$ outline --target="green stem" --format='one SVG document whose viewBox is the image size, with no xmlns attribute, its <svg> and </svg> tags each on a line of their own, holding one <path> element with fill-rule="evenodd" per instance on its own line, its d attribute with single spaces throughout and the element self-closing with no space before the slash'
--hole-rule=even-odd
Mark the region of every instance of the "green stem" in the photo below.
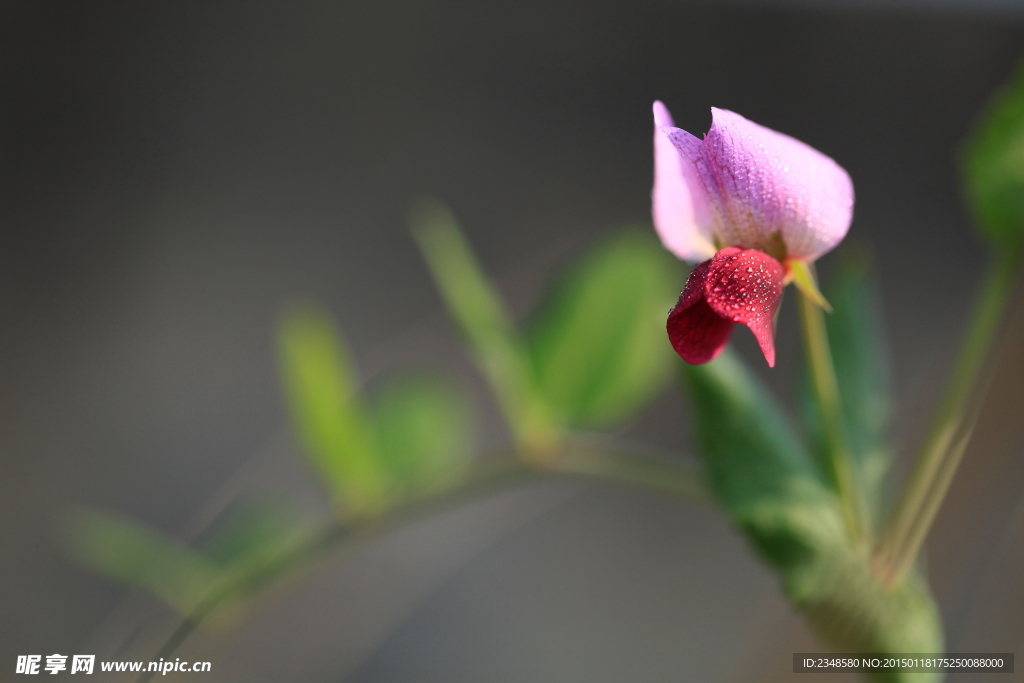
<svg viewBox="0 0 1024 683">
<path fill-rule="evenodd" d="M 991 349 L 1013 287 L 1020 259 L 1015 254 L 1007 253 L 1000 256 L 989 267 L 975 306 L 973 318 L 942 401 L 933 420 L 931 428 L 899 502 L 887 526 L 878 554 L 891 582 L 898 581 L 913 563 L 948 489 L 973 429 L 974 420 L 964 415 L 971 399 L 978 407 L 983 397 L 979 387 L 979 376 Z"/>
<path fill-rule="evenodd" d="M 700 477 L 695 470 L 648 455 L 619 441 L 601 437 L 589 438 L 576 435 L 568 444 L 563 454 L 550 467 L 550 472 L 614 482 L 662 492 L 698 502 L 709 502 L 709 498 Z"/>
<path fill-rule="evenodd" d="M 228 576 L 217 582 L 175 628 L 149 661 L 168 660 L 183 645 L 204 620 L 218 608 L 234 597 L 240 597 L 252 592 L 262 585 L 308 559 L 331 547 L 337 542 L 349 535 L 350 529 L 332 520 L 320 530 L 273 560 L 254 568 Z M 146 683 L 154 677 L 155 673 L 151 671 L 143 671 L 137 679 L 137 683 Z"/>
<path fill-rule="evenodd" d="M 357 519 L 347 523 L 332 521 L 307 538 L 273 560 L 238 572 L 217 583 L 178 625 L 161 645 L 150 661 L 167 660 L 182 646 L 205 619 L 231 600 L 250 595 L 270 581 L 341 546 L 350 546 L 360 540 L 366 541 L 429 514 L 454 507 L 492 491 L 532 479 L 547 471 L 557 474 L 602 479 L 664 492 L 692 500 L 706 499 L 696 473 L 691 470 L 638 453 L 626 453 L 602 439 L 577 438 L 577 444 L 567 444 L 563 455 L 542 471 L 527 467 L 520 458 L 503 457 L 500 461 L 481 464 L 458 486 L 424 496 L 392 510 L 377 519 Z M 140 673 L 137 683 L 147 683 L 153 676 L 153 672 Z"/>
<path fill-rule="evenodd" d="M 866 539 L 868 531 L 866 527 L 864 506 L 846 436 L 840 396 L 827 335 L 822 309 L 814 299 L 801 291 L 800 298 L 801 321 L 815 397 L 821 417 L 827 470 L 840 499 L 851 539 L 858 544 Z"/>
<path fill-rule="evenodd" d="M 912 566 L 934 521 L 952 481 L 973 432 L 975 420 L 971 419 L 969 428 L 964 429 L 962 434 L 953 444 L 937 471 L 935 482 L 922 503 L 916 522 L 907 533 L 906 541 L 899 547 L 898 552 L 890 560 L 888 572 L 884 577 L 885 584 L 891 585 L 900 580 Z"/>
<path fill-rule="evenodd" d="M 535 472 L 518 460 L 504 459 L 499 463 L 481 465 L 457 488 L 438 492 L 416 499 L 373 520 L 363 518 L 344 523 L 332 520 L 304 540 L 270 561 L 232 574 L 217 582 L 184 618 L 161 645 L 150 661 L 167 660 L 181 647 L 201 624 L 220 607 L 235 599 L 246 597 L 271 581 L 339 547 L 370 539 L 434 512 L 453 507 L 479 497 L 496 489 L 537 476 Z M 153 672 L 144 671 L 137 679 L 136 683 L 147 683 L 153 676 Z"/>
</svg>

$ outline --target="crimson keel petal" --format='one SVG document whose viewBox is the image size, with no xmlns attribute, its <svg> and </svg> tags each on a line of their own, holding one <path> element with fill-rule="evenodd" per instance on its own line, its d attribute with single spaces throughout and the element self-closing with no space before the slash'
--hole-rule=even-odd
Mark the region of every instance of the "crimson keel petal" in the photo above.
<svg viewBox="0 0 1024 683">
<path fill-rule="evenodd" d="M 720 251 L 709 261 L 706 274 L 703 279 L 704 291 L 703 298 L 715 313 L 725 319 L 747 326 L 755 336 L 769 366 L 773 368 L 775 361 L 774 332 L 774 317 L 781 300 L 784 285 L 785 269 L 776 259 L 758 250 L 729 247 Z"/>
<path fill-rule="evenodd" d="M 720 316 L 710 307 L 705 299 L 705 281 L 711 261 L 709 260 L 694 267 L 679 298 L 678 302 L 669 315 L 667 325 L 668 335 L 675 350 L 687 363 L 696 364 L 706 363 L 716 357 L 725 346 L 730 335 L 733 324 L 730 320 Z"/>
</svg>

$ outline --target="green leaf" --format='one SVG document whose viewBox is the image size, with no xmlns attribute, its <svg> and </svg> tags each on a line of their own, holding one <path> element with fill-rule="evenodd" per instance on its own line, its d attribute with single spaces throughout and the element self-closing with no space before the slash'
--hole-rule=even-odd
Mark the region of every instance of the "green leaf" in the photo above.
<svg viewBox="0 0 1024 683">
<path fill-rule="evenodd" d="M 306 532 L 306 528 L 294 512 L 281 504 L 264 501 L 242 500 L 230 507 L 195 544 L 203 554 L 225 567 L 236 565 L 275 556 L 291 545 Z"/>
<path fill-rule="evenodd" d="M 453 387 L 437 378 L 426 376 L 404 376 L 391 381 L 376 392 L 373 403 L 378 444 L 392 481 L 408 494 L 414 494 L 443 485 L 459 475 L 467 466 L 472 437 L 468 403 Z"/>
<path fill-rule="evenodd" d="M 890 467 L 889 434 L 892 412 L 890 364 L 888 349 L 883 328 L 880 290 L 869 270 L 868 255 L 846 251 L 836 274 L 826 286 L 827 297 L 834 305 L 833 313 L 826 317 L 826 327 L 840 394 L 847 439 L 854 459 L 859 482 L 872 515 L 878 520 L 883 502 L 884 481 Z M 818 449 L 822 448 L 821 420 L 807 376 L 801 386 L 801 403 L 812 440 Z"/>
<path fill-rule="evenodd" d="M 736 512 L 759 500 L 785 498 L 796 488 L 827 491 L 818 471 L 774 398 L 731 350 L 727 349 L 715 361 L 700 365 L 684 364 L 684 374 L 696 414 L 698 436 L 712 486 L 728 510 Z"/>
<path fill-rule="evenodd" d="M 68 524 L 67 533 L 71 552 L 83 564 L 112 579 L 147 590 L 183 614 L 188 614 L 219 576 L 220 568 L 207 558 L 153 529 L 133 520 L 93 510 L 83 510 L 75 514 Z"/>
<path fill-rule="evenodd" d="M 710 486 L 725 510 L 777 572 L 790 599 L 802 612 L 821 637 L 833 646 L 848 652 L 943 652 L 940 616 L 926 584 L 915 574 L 893 587 L 884 586 L 873 573 L 867 549 L 851 544 L 838 502 L 771 396 L 728 350 L 709 364 L 686 367 L 684 374 L 694 407 L 699 440 Z M 876 681 L 939 681 L 938 675 L 880 674 Z M 838 312 L 841 305 L 832 298 Z"/>
<path fill-rule="evenodd" d="M 1018 257 L 1024 249 L 1024 67 L 1019 67 L 1011 81 L 998 91 L 980 117 L 965 146 L 962 157 L 962 169 L 967 199 L 981 229 L 997 248 L 1008 250 Z"/>
<path fill-rule="evenodd" d="M 837 502 L 826 486 L 800 441 L 788 426 L 785 417 L 773 398 L 730 351 L 726 350 L 714 361 L 701 365 L 684 365 L 684 372 L 694 409 L 701 453 L 711 489 L 729 514 L 750 533 L 759 550 L 773 563 L 784 568 L 805 561 L 814 546 L 834 536 L 845 534 Z"/>
<path fill-rule="evenodd" d="M 651 231 L 630 230 L 615 235 L 593 249 L 565 275 L 549 295 L 530 331 L 529 346 L 539 392 L 561 422 L 574 426 L 606 426 L 630 417 L 659 391 L 669 377 L 673 353 L 666 341 L 665 317 L 682 280 L 674 259 L 658 244 Z"/>
<path fill-rule="evenodd" d="M 313 307 L 292 309 L 284 318 L 279 328 L 279 344 L 281 364 L 295 427 L 315 470 L 333 494 L 338 509 L 356 513 L 372 512 L 382 504 L 386 490 L 384 473 L 378 458 L 371 424 L 358 395 L 354 372 L 345 347 L 326 314 Z"/>
<path fill-rule="evenodd" d="M 543 404 L 537 397 L 525 348 L 500 298 L 477 263 L 451 212 L 438 200 L 424 199 L 415 206 L 410 217 L 412 231 L 448 309 L 469 341 L 479 366 L 489 383 L 519 444 L 529 451 L 548 451 L 557 439 Z"/>
</svg>

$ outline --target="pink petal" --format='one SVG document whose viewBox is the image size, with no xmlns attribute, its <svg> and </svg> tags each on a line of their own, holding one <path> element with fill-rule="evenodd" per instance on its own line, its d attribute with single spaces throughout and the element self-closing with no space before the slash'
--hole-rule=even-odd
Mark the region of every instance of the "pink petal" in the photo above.
<svg viewBox="0 0 1024 683">
<path fill-rule="evenodd" d="M 712 360 L 725 348 L 734 323 L 714 312 L 705 299 L 705 281 L 711 260 L 701 263 L 693 268 L 675 308 L 670 312 L 667 324 L 668 335 L 675 350 L 687 363 L 700 364 Z"/>
<path fill-rule="evenodd" d="M 730 111 L 712 108 L 713 122 L 702 146 L 708 169 L 703 175 L 718 222 L 716 235 L 722 244 L 772 251 L 774 235 L 780 235 L 787 249 L 784 257 L 812 261 L 833 248 L 843 239 L 851 222 L 854 197 L 852 182 L 848 174 L 835 161 L 800 141 L 752 122 Z"/>
<path fill-rule="evenodd" d="M 708 236 L 709 226 L 705 185 L 699 178 L 693 163 L 701 156 L 702 141 L 673 126 L 673 121 L 667 109 L 659 100 L 653 106 L 655 127 L 654 136 L 655 178 L 652 193 L 652 215 L 655 227 L 665 247 L 679 258 L 692 262 L 702 261 L 712 256 L 715 250 Z"/>
<path fill-rule="evenodd" d="M 708 264 L 706 275 L 703 279 L 704 297 L 709 307 L 722 318 L 745 325 L 751 330 L 757 340 L 769 366 L 773 368 L 775 361 L 774 334 L 774 316 L 781 301 L 785 271 L 782 265 L 775 259 L 757 250 L 729 247 L 718 252 Z"/>
</svg>

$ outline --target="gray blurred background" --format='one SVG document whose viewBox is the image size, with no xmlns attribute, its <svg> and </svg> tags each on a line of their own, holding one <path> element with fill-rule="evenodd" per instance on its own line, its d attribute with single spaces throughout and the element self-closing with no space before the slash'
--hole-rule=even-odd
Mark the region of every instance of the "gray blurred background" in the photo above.
<svg viewBox="0 0 1024 683">
<path fill-rule="evenodd" d="M 186 534 L 211 501 L 237 490 L 268 490 L 318 510 L 322 499 L 292 450 L 275 362 L 274 325 L 282 305 L 299 296 L 322 301 L 342 325 L 367 382 L 410 363 L 449 371 L 480 398 L 484 449 L 505 439 L 493 407 L 466 360 L 406 230 L 405 215 L 413 198 L 428 191 L 448 201 L 516 312 L 526 312 L 557 265 L 610 228 L 649 221 L 652 99 L 664 99 L 681 127 L 700 135 L 710 123 L 709 106 L 728 108 L 806 141 L 837 159 L 853 176 L 858 196 L 850 239 L 871 243 L 884 292 L 897 380 L 898 438 L 905 451 L 919 438 L 951 357 L 985 256 L 958 198 L 955 150 L 986 100 L 1024 52 L 1024 10 L 1019 2 L 653 2 L 384 2 L 2 3 L 0 19 L 0 680 L 12 679 L 16 654 L 113 653 L 118 633 L 161 615 L 158 607 L 73 564 L 62 549 L 59 524 L 76 505 L 130 514 L 172 535 Z M 792 651 L 821 650 L 780 596 L 776 582 L 717 512 L 656 495 L 606 486 L 552 482 L 515 489 L 418 523 L 374 543 L 353 560 L 338 556 L 266 596 L 246 618 L 195 638 L 183 656 L 214 662 L 206 681 L 789 681 Z M 1024 425 L 1024 309 L 1017 299 L 1002 364 L 975 440 L 932 537 L 928 569 L 945 615 L 950 651 L 1024 651 Z M 690 451 L 684 404 L 673 389 L 633 426 L 630 435 L 682 452 Z M 799 358 L 792 305 L 782 314 L 779 364 L 769 381 L 788 392 Z"/>
</svg>

